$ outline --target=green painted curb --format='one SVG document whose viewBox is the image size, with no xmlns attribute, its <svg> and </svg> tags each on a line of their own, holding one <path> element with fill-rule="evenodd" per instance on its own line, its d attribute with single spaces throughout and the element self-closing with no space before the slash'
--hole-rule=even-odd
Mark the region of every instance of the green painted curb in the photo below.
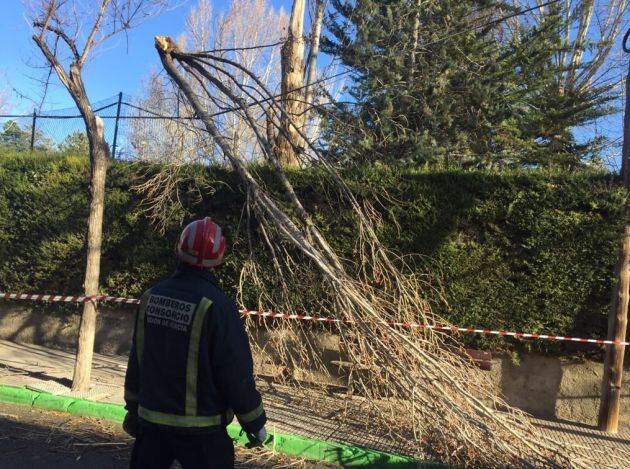
<svg viewBox="0 0 630 469">
<path fill-rule="evenodd" d="M 442 469 L 447 467 L 440 463 L 416 461 L 412 458 L 340 443 L 328 442 L 277 432 L 270 432 L 266 446 L 286 455 L 296 456 L 306 459 L 322 461 L 338 464 L 347 467 L 359 467 L 407 469 L 417 468 L 428 469 Z M 31 406 L 38 408 L 68 413 L 79 416 L 97 418 L 122 423 L 126 412 L 122 405 L 73 398 L 12 386 L 0 385 L 0 401 Z M 248 441 L 240 426 L 236 424 L 229 424 L 228 433 L 238 444 L 245 445 Z"/>
</svg>

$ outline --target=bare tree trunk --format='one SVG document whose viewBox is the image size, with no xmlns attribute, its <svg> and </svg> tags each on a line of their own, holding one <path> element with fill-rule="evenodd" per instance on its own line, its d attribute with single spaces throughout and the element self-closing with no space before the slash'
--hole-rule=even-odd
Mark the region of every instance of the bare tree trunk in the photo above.
<svg viewBox="0 0 630 469">
<path fill-rule="evenodd" d="M 413 44 L 411 53 L 410 58 L 410 65 L 409 63 L 407 82 L 408 80 L 409 86 L 413 84 L 416 69 L 417 57 L 417 51 L 419 39 L 420 21 L 420 12 L 421 0 L 416 0 L 416 4 L 417 10 L 414 16 L 414 23 L 412 36 L 413 38 Z"/>
<path fill-rule="evenodd" d="M 299 149 L 304 148 L 305 144 L 300 134 L 305 122 L 305 108 L 302 91 L 304 80 L 304 57 L 305 47 L 303 34 L 304 26 L 305 0 L 294 0 L 287 39 L 282 48 L 281 57 L 282 76 L 281 87 L 282 98 L 281 102 L 284 109 L 289 118 L 281 116 L 281 131 L 278 137 L 278 157 L 282 165 L 291 166 L 299 165 Z"/>
<path fill-rule="evenodd" d="M 311 47 L 309 51 L 308 62 L 308 72 L 305 91 L 305 99 L 306 105 L 312 105 L 313 101 L 314 91 L 312 87 L 316 77 L 317 67 L 317 60 L 319 52 L 321 33 L 326 4 L 326 0 L 317 0 L 316 10 L 316 14 L 313 22 L 311 34 Z"/>
<path fill-rule="evenodd" d="M 104 139 L 102 121 L 96 117 L 96 137 L 90 140 L 90 153 L 91 167 L 90 186 L 91 198 L 87 232 L 87 260 L 84 283 L 85 296 L 97 295 L 99 286 L 103 220 L 105 200 L 105 188 L 109 149 Z M 86 302 L 84 306 L 80 325 L 72 387 L 72 391 L 84 391 L 89 389 L 96 325 L 96 317 L 97 311 L 95 302 Z"/>
<path fill-rule="evenodd" d="M 90 179 L 91 197 L 87 233 L 87 263 L 84 283 L 85 295 L 90 296 L 98 293 L 102 236 L 102 232 L 107 164 L 110 154 L 109 147 L 104 138 L 103 121 L 95 115 L 89 101 L 81 73 L 80 59 L 71 64 L 68 73 L 63 69 L 57 58 L 42 39 L 35 35 L 33 38 L 49 63 L 56 71 L 61 82 L 65 86 L 78 108 L 84 121 L 89 142 L 89 151 L 91 172 Z M 96 319 L 96 305 L 93 301 L 85 304 L 80 326 L 72 389 L 74 391 L 85 391 L 89 389 Z"/>
<path fill-rule="evenodd" d="M 73 63 L 70 67 L 70 82 L 69 91 L 81 113 L 85 123 L 90 146 L 90 161 L 91 165 L 90 186 L 90 193 L 91 197 L 87 231 L 87 259 L 84 283 L 85 296 L 98 295 L 102 239 L 102 229 L 105 199 L 105 189 L 107 166 L 110 155 L 109 147 L 104 137 L 104 130 L 103 121 L 95 115 L 89 101 L 79 68 Z M 95 302 L 85 303 L 80 326 L 72 388 L 73 391 L 85 391 L 89 389 L 96 324 L 96 317 L 97 311 Z"/>
</svg>

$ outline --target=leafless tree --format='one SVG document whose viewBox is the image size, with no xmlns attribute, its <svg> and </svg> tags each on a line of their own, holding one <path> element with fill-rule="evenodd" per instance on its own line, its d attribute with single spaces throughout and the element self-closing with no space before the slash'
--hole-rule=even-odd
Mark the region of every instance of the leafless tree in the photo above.
<svg viewBox="0 0 630 469">
<path fill-rule="evenodd" d="M 520 10 L 533 9 L 529 14 L 516 16 L 506 22 L 509 33 L 518 39 L 521 31 L 541 26 L 551 14 L 562 14 L 562 29 L 558 32 L 562 48 L 555 56 L 558 89 L 561 93 L 576 92 L 584 92 L 592 87 L 610 83 L 621 86 L 622 82 L 618 60 L 613 53 L 614 47 L 619 34 L 628 23 L 627 15 L 629 0 L 561 0 L 557 2 L 544 2 L 540 0 L 513 0 L 514 6 Z"/>
<path fill-rule="evenodd" d="M 246 65 L 272 90 L 280 90 L 279 44 L 286 32 L 287 16 L 283 10 L 274 10 L 267 0 L 233 0 L 226 11 L 215 11 L 210 0 L 199 0 L 187 15 L 185 32 L 177 39 L 181 49 L 204 50 L 217 50 L 220 55 Z M 196 149 L 190 145 L 200 136 L 193 122 L 180 123 L 174 120 L 169 122 L 165 121 L 163 126 L 154 126 L 150 129 L 142 122 L 132 123 L 132 141 L 142 159 L 172 163 L 179 162 L 216 162 L 216 150 L 210 142 L 197 142 Z M 142 107 L 159 114 L 186 118 L 193 117 L 193 111 L 173 88 L 171 81 L 155 72 L 148 77 L 144 93 L 139 102 Z M 222 113 L 217 116 L 217 122 L 229 137 L 235 150 L 244 149 L 250 160 L 259 160 L 261 156 L 257 151 L 253 134 L 240 115 L 216 100 L 206 99 L 205 104 L 211 113 Z M 226 65 L 235 78 L 235 83 L 228 84 L 237 94 L 244 95 L 237 85 L 251 86 L 251 78 L 240 70 Z M 193 87 L 200 96 L 204 83 L 194 83 Z M 256 118 L 263 119 L 262 112 L 255 108 Z"/>
<path fill-rule="evenodd" d="M 176 165 L 210 161 L 215 159 L 212 143 L 201 135 L 190 107 L 180 100 L 178 94 L 173 92 L 172 85 L 168 79 L 155 72 L 151 72 L 146 81 L 145 91 L 132 106 L 135 110 L 134 118 L 129 120 L 130 132 L 130 143 L 134 150 L 136 159 L 143 162 L 169 164 Z"/>
<path fill-rule="evenodd" d="M 139 101 L 140 106 L 154 114 L 180 117 L 176 119 L 131 120 L 132 142 L 140 158 L 145 161 L 160 162 L 164 170 L 150 177 L 134 188 L 143 194 L 145 212 L 158 227 L 163 227 L 165 222 L 175 212 L 182 213 L 184 208 L 180 202 L 179 190 L 185 171 L 182 166 L 190 163 L 219 164 L 226 162 L 214 141 L 202 128 L 202 124 L 194 118 L 195 112 L 167 76 L 152 73 L 147 82 L 143 96 Z M 280 92 L 280 43 L 286 32 L 287 16 L 284 11 L 273 9 L 268 0 L 233 0 L 225 11 L 216 11 L 210 0 L 199 0 L 187 15 L 185 31 L 177 39 L 180 49 L 213 50 L 222 57 L 247 65 L 268 88 Z M 254 133 L 241 114 L 232 106 L 211 97 L 205 97 L 203 90 L 207 83 L 202 79 L 190 85 L 209 112 L 215 116 L 217 124 L 228 137 L 234 152 L 243 152 L 249 161 L 258 161 L 262 158 Z M 252 78 L 240 69 L 228 64 L 223 64 L 235 80 L 224 85 L 244 99 L 250 99 L 243 90 L 252 87 Z M 257 120 L 264 123 L 267 114 L 256 106 L 251 110 Z M 199 191 L 207 192 L 212 187 L 207 184 L 196 185 L 202 181 L 196 179 L 194 183 Z"/>
<path fill-rule="evenodd" d="M 327 0 L 313 0 L 310 6 L 312 19 L 307 41 L 304 29 L 306 2 L 298 1 L 293 6 L 291 25 L 288 32 L 289 19 L 283 10 L 275 11 L 266 0 L 233 0 L 225 12 L 217 12 L 210 0 L 199 0 L 187 16 L 185 32 L 177 39 L 180 48 L 201 51 L 212 50 L 222 57 L 232 60 L 252 71 L 265 85 L 282 99 L 287 113 L 300 129 L 312 137 L 318 132 L 319 116 L 312 110 L 321 104 L 317 90 L 331 91 L 333 87 L 318 81 L 324 74 L 318 67 L 319 45 Z M 138 128 L 134 132 L 137 150 L 146 156 L 145 148 L 151 148 L 151 160 L 174 162 L 179 159 L 190 160 L 189 151 L 179 151 L 178 142 L 192 142 L 191 134 L 200 135 L 190 126 L 168 122 L 163 129 L 153 128 L 149 133 L 143 124 L 139 122 L 131 125 Z M 205 84 L 202 78 L 191 85 L 210 113 L 221 113 L 216 119 L 217 124 L 230 140 L 235 152 L 243 148 L 248 160 L 257 161 L 262 159 L 253 131 L 241 114 L 213 98 L 206 98 L 202 90 Z M 273 120 L 266 125 L 273 134 L 272 141 L 284 164 L 298 164 L 297 153 L 292 149 L 298 145 L 299 137 L 285 119 L 255 106 L 250 110 L 257 121 Z M 171 107 L 167 115 L 175 115 L 177 109 L 180 115 L 193 115 L 187 101 L 182 101 L 179 94 L 163 92 L 173 85 L 162 76 L 154 74 L 148 81 L 147 90 L 141 101 L 145 107 L 157 102 L 162 113 L 166 105 Z M 234 81 L 226 84 L 239 98 L 246 98 L 241 86 L 246 89 L 252 86 L 251 77 L 227 62 L 223 67 L 234 77 Z M 214 147 L 210 148 L 206 146 L 197 154 L 207 156 L 206 162 L 221 153 Z M 161 136 L 168 137 L 168 144 L 151 144 L 152 140 Z M 155 148 L 174 152 L 169 157 Z M 327 71 L 334 72 L 336 64 L 332 62 Z M 174 131 L 183 134 L 171 139 Z M 283 43 L 282 54 L 279 47 Z M 257 101 L 254 95 L 250 100 Z"/>
<path fill-rule="evenodd" d="M 87 230 L 87 260 L 84 284 L 85 296 L 98 294 L 99 283 L 106 174 L 110 150 L 104 138 L 103 121 L 95 115 L 89 100 L 83 79 L 84 66 L 102 44 L 114 36 L 126 32 L 140 22 L 161 12 L 173 3 L 166 0 L 102 0 L 86 2 L 75 0 L 26 0 L 25 5 L 32 22 L 34 32 L 33 39 L 47 62 L 54 70 L 59 80 L 68 91 L 83 117 L 89 142 L 90 176 L 90 207 Z M 72 389 L 83 391 L 89 389 L 96 319 L 96 302 L 89 302 L 84 305 L 79 333 Z"/>
<path fill-rule="evenodd" d="M 280 58 L 279 43 L 286 34 L 287 16 L 283 10 L 275 11 L 267 0 L 232 0 L 228 10 L 210 17 L 211 9 L 208 0 L 200 0 L 196 10 L 192 10 L 188 18 L 186 35 L 188 39 L 188 46 L 193 50 L 214 50 L 221 56 L 244 65 L 255 73 L 257 77 L 271 89 L 278 90 L 280 77 L 279 64 Z M 250 160 L 258 160 L 261 156 L 257 151 L 254 134 L 238 112 L 228 112 L 216 119 L 223 130 L 230 138 L 234 150 L 238 151 L 242 148 Z M 240 87 L 252 87 L 252 78 L 236 67 L 226 64 L 226 68 L 234 77 L 234 82 L 226 83 L 239 97 L 246 97 Z M 226 108 L 225 103 L 210 100 L 206 103 L 209 109 L 218 112 Z M 204 82 L 197 84 L 198 95 L 203 96 L 199 87 L 205 86 Z M 263 119 L 262 113 L 255 108 L 256 118 Z M 212 27 L 208 29 L 208 22 Z"/>
</svg>

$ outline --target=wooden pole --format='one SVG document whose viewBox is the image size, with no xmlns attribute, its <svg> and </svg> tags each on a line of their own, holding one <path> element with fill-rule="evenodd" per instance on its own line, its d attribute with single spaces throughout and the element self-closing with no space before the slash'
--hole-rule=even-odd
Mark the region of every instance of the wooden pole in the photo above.
<svg viewBox="0 0 630 469">
<path fill-rule="evenodd" d="M 602 393 L 599 413 L 598 426 L 600 430 L 617 434 L 621 396 L 621 391 L 625 345 L 606 345 L 606 352 L 604 364 L 604 375 L 602 383 Z M 624 230 L 624 238 L 618 261 L 617 270 L 618 284 L 612 300 L 608 328 L 608 340 L 625 341 L 626 337 L 628 305 L 629 301 L 630 273 L 630 224 L 626 223 Z M 626 208 L 626 219 L 630 215 L 628 206 Z"/>
<path fill-rule="evenodd" d="M 616 268 L 617 284 L 611 300 L 608 328 L 608 340 L 625 341 L 628 322 L 628 308 L 630 297 L 630 201 L 627 201 L 624 215 L 625 221 L 623 241 Z M 603 431 L 617 434 L 618 428 L 625 345 L 606 345 L 606 352 L 604 364 L 604 372 L 598 422 L 598 428 Z M 622 164 L 621 173 L 625 187 L 630 190 L 630 69 L 625 84 L 626 97 L 624 114 Z M 625 52 L 630 52 L 625 45 L 630 34 L 630 29 L 624 37 L 623 46 Z"/>
</svg>

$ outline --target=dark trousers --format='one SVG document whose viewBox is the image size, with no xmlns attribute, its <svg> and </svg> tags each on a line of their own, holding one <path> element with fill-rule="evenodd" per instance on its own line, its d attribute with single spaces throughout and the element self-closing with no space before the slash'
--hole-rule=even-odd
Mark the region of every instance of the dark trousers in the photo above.
<svg viewBox="0 0 630 469">
<path fill-rule="evenodd" d="M 234 465 L 234 450 L 233 443 L 224 428 L 218 429 L 208 434 L 174 432 L 155 428 L 140 428 L 132 452 L 130 469 L 168 469 L 176 459 L 184 469 L 232 469 Z"/>
</svg>

